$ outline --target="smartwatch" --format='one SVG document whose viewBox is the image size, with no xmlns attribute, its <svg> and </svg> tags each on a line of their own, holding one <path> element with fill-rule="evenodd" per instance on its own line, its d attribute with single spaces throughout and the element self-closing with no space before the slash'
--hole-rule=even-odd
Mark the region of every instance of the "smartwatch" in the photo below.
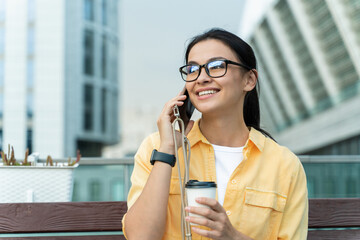
<svg viewBox="0 0 360 240">
<path fill-rule="evenodd" d="M 168 164 L 172 167 L 174 167 L 176 162 L 176 159 L 174 155 L 169 154 L 161 152 L 158 152 L 155 148 L 152 152 L 151 158 L 150 161 L 151 164 L 154 165 L 155 161 L 160 161 Z"/>
</svg>

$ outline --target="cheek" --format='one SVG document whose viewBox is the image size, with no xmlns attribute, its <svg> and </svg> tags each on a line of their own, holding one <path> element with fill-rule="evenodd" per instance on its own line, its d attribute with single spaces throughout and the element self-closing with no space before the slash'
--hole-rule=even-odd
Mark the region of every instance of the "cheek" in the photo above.
<svg viewBox="0 0 360 240">
<path fill-rule="evenodd" d="M 191 96 L 191 93 L 194 87 L 195 83 L 193 82 L 187 82 L 185 85 L 186 89 L 189 93 Z"/>
<path fill-rule="evenodd" d="M 186 83 L 185 85 L 187 92 L 188 90 L 189 97 L 191 102 L 194 103 L 196 96 L 194 91 L 193 93 L 193 89 L 195 85 L 195 83 L 193 82 L 188 82 L 190 83 Z"/>
</svg>

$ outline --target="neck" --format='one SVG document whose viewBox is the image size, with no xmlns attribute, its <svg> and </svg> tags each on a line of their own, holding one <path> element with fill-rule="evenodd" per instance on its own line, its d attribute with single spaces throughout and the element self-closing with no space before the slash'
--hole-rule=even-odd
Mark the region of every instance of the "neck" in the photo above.
<svg viewBox="0 0 360 240">
<path fill-rule="evenodd" d="M 233 114 L 219 116 L 217 117 L 207 115 L 203 115 L 199 124 L 200 129 L 202 133 L 210 143 L 217 145 L 223 146 L 234 147 L 240 147 L 245 145 L 247 140 L 249 136 L 249 130 L 245 124 L 242 113 L 238 115 L 231 113 Z"/>
</svg>

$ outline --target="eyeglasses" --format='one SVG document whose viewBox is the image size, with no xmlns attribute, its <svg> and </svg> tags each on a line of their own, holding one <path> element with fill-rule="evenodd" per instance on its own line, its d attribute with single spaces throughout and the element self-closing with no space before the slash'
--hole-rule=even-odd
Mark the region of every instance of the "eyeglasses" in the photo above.
<svg viewBox="0 0 360 240">
<path fill-rule="evenodd" d="M 226 73 L 228 64 L 232 64 L 235 65 L 240 66 L 248 70 L 252 70 L 249 66 L 229 60 L 225 59 L 220 59 L 222 60 L 214 60 L 202 65 L 194 64 L 188 64 L 181 67 L 179 69 L 180 72 L 183 80 L 187 82 L 191 82 L 197 80 L 200 75 L 201 71 L 201 68 L 204 68 L 209 77 L 216 78 L 223 77 Z"/>
</svg>

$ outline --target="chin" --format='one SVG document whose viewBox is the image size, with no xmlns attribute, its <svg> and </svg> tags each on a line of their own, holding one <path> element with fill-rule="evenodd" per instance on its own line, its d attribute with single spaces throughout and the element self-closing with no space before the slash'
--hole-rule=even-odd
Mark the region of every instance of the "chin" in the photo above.
<svg viewBox="0 0 360 240">
<path fill-rule="evenodd" d="M 196 109 L 202 114 L 210 114 L 216 112 L 217 108 L 213 106 L 201 106 L 201 103 L 200 106 L 196 106 Z"/>
</svg>

